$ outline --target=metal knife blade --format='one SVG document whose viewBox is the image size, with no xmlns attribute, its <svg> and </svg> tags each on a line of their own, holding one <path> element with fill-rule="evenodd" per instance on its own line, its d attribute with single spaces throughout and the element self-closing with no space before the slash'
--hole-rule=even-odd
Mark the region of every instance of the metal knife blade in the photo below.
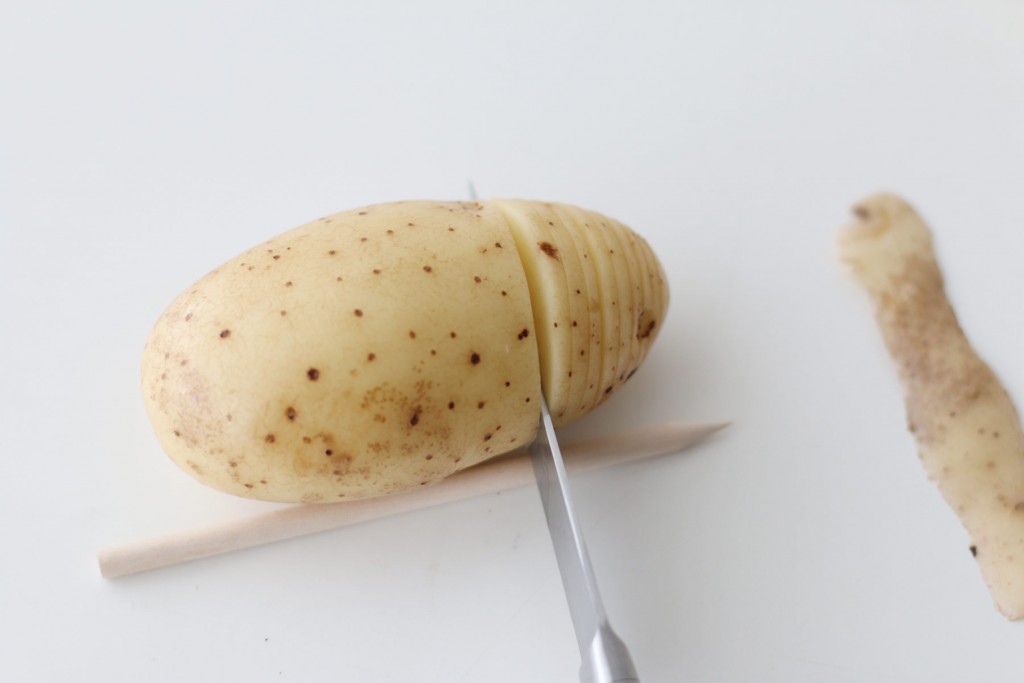
<svg viewBox="0 0 1024 683">
<path fill-rule="evenodd" d="M 623 683 L 640 681 L 626 646 L 609 625 L 587 549 L 572 502 L 565 468 L 546 401 L 542 397 L 540 425 L 537 437 L 529 449 L 570 612 L 582 658 L 580 683 Z"/>
</svg>

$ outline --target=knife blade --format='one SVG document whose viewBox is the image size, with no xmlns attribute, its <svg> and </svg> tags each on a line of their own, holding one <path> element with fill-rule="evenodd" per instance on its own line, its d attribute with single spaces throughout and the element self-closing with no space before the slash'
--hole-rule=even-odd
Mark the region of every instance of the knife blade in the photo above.
<svg viewBox="0 0 1024 683">
<path fill-rule="evenodd" d="M 589 555 L 571 498 L 567 475 L 546 401 L 542 397 L 540 424 L 537 437 L 530 447 L 531 458 L 544 510 L 581 655 L 580 683 L 640 683 L 627 647 L 610 626 L 599 591 Z"/>
</svg>

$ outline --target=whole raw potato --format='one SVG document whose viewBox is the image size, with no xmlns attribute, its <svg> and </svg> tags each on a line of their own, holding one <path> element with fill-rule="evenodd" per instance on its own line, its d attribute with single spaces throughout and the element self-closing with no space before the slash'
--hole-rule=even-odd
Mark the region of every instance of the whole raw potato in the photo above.
<svg viewBox="0 0 1024 683">
<path fill-rule="evenodd" d="M 172 459 L 201 482 L 230 493 L 263 500 L 325 502 L 381 495 L 435 482 L 459 470 L 529 443 L 535 436 L 542 388 L 558 425 L 590 411 L 624 382 L 642 361 L 664 318 L 668 299 L 664 275 L 643 239 L 615 220 L 565 205 L 509 200 L 463 203 L 417 201 L 378 205 L 332 215 L 283 234 L 229 261 L 179 296 L 158 321 L 144 351 L 142 371 L 144 399 L 158 438 Z"/>
</svg>

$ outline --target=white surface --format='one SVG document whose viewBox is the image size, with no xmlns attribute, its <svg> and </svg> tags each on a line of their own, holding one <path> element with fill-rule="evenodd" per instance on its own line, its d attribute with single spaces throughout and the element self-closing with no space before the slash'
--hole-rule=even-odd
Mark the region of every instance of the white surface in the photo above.
<svg viewBox="0 0 1024 683">
<path fill-rule="evenodd" d="M 201 487 L 168 462 L 152 436 L 138 396 L 138 361 L 149 327 L 172 297 L 214 266 L 277 232 L 332 211 L 394 198 L 463 198 L 469 178 L 483 194 L 569 201 L 613 215 L 644 233 L 662 257 L 674 290 L 670 317 L 650 359 L 622 394 L 569 431 L 588 435 L 672 419 L 733 419 L 734 428 L 693 453 L 577 478 L 575 491 L 609 612 L 646 681 L 1016 682 L 1024 665 L 1024 625 L 1006 623 L 991 607 L 959 525 L 924 476 L 904 427 L 900 394 L 864 299 L 833 260 L 833 240 L 852 202 L 881 187 L 905 194 L 931 221 L 963 325 L 1015 394 L 1024 396 L 1021 250 L 1024 246 L 1024 10 L 1019 2 L 798 2 L 572 3 L 247 3 L 118 3 L 6 3 L 0 11 L 0 326 L 0 493 L 4 560 L 0 564 L 0 681 L 575 681 L 578 657 L 538 499 L 527 489 L 114 582 L 99 579 L 93 553 L 103 545 L 264 509 Z"/>
</svg>

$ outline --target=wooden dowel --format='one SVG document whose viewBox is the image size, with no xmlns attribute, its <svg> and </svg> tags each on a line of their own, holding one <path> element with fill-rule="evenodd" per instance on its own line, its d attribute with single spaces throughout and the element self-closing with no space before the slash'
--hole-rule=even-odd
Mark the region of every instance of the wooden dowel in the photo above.
<svg viewBox="0 0 1024 683">
<path fill-rule="evenodd" d="M 172 533 L 103 549 L 97 554 L 103 577 L 113 578 L 327 530 L 526 485 L 535 481 L 529 453 L 521 451 L 469 468 L 430 486 L 404 493 L 356 501 L 295 506 L 195 529 Z M 689 425 L 671 423 L 632 432 L 565 445 L 561 448 L 568 472 L 580 472 L 679 451 L 699 442 L 724 427 L 726 423 Z"/>
</svg>

